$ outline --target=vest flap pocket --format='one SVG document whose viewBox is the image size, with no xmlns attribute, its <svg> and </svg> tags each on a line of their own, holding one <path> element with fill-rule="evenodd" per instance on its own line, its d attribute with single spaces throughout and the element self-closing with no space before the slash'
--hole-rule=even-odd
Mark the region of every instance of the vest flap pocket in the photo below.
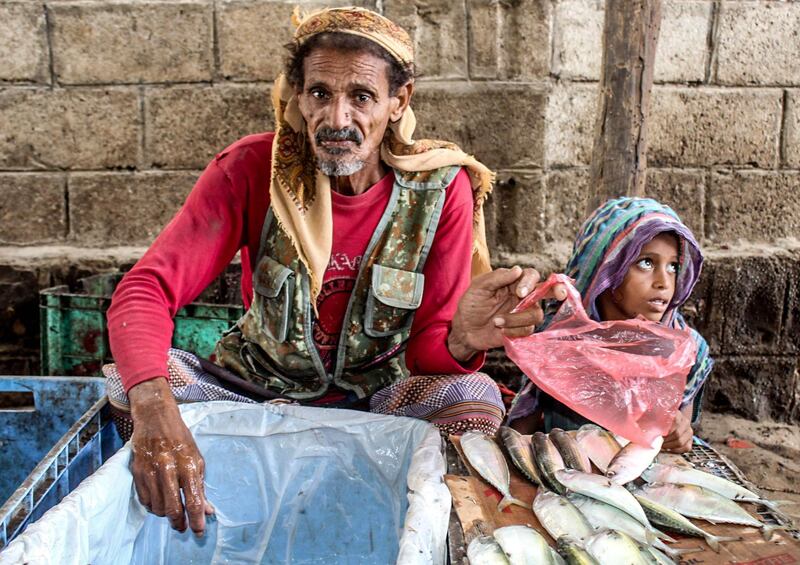
<svg viewBox="0 0 800 565">
<path fill-rule="evenodd" d="M 255 276 L 254 287 L 257 292 L 262 295 L 269 298 L 276 298 L 290 275 L 294 274 L 292 270 L 268 256 L 264 256 L 258 264 Z"/>
<path fill-rule="evenodd" d="M 256 293 L 253 304 L 250 308 L 260 308 L 260 323 L 264 332 L 273 339 L 281 343 L 286 341 L 291 310 L 291 302 L 294 290 L 294 271 L 268 256 L 264 256 L 258 263 L 254 277 L 254 289 Z"/>
<path fill-rule="evenodd" d="M 424 287 L 424 274 L 397 269 L 375 264 L 372 270 L 372 292 L 377 300 L 386 306 L 404 309 L 417 309 L 421 303 Z"/>
</svg>

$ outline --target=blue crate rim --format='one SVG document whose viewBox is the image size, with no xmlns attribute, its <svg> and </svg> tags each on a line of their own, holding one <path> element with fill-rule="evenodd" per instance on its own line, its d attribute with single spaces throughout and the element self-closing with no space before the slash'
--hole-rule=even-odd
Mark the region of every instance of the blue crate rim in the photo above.
<svg viewBox="0 0 800 565">
<path fill-rule="evenodd" d="M 101 411 L 108 403 L 107 397 L 103 396 L 90 407 L 70 428 L 27 477 L 22 484 L 0 508 L 0 548 L 6 547 L 9 539 L 13 539 L 21 526 L 48 492 L 49 488 L 45 489 L 36 497 L 34 491 L 45 477 L 52 473 L 52 485 L 56 484 L 71 462 L 69 451 L 71 445 L 75 443 L 75 457 L 80 453 L 82 446 L 80 440 L 81 433 L 91 424 L 96 423 L 97 431 L 95 435 L 99 434 L 102 428 Z M 23 511 L 18 527 L 12 532 L 8 531 L 9 523 L 20 515 Z M 74 382 L 75 377 L 47 377 L 55 379 L 64 378 Z M 84 377 L 88 380 L 97 380 L 97 377 Z"/>
</svg>

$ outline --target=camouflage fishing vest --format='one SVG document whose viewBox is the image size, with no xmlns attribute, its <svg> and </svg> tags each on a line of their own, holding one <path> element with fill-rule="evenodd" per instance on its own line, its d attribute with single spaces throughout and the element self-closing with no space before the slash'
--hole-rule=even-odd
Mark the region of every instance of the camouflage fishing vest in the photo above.
<svg viewBox="0 0 800 565">
<path fill-rule="evenodd" d="M 424 286 L 423 268 L 435 234 L 445 198 L 445 190 L 458 172 L 459 167 L 446 167 L 421 173 L 397 172 L 388 204 L 367 246 L 346 311 L 333 372 L 326 372 L 313 338 L 314 310 L 311 303 L 309 277 L 289 238 L 273 219 L 272 210 L 267 213 L 253 278 L 254 296 L 251 306 L 234 328 L 221 339 L 216 348 L 217 362 L 251 382 L 297 400 L 310 400 L 321 397 L 332 383 L 363 398 L 409 375 L 403 356 L 415 312 L 421 303 Z"/>
</svg>

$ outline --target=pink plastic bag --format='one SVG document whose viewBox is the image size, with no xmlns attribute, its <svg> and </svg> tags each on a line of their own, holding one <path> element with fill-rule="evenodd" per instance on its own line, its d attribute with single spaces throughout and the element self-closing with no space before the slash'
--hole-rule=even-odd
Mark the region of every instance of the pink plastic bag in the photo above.
<svg viewBox="0 0 800 565">
<path fill-rule="evenodd" d="M 505 339 L 505 350 L 510 359 L 542 390 L 584 417 L 633 442 L 649 445 L 657 438 L 668 433 L 680 403 L 688 374 L 695 361 L 696 346 L 688 331 L 672 329 L 641 318 L 618 321 L 597 322 L 590 319 L 584 309 L 580 295 L 566 275 L 553 273 L 541 286 L 518 305 L 515 311 L 523 310 L 541 299 L 554 284 L 563 283 L 567 288 L 567 297 L 546 330 L 526 337 Z"/>
</svg>

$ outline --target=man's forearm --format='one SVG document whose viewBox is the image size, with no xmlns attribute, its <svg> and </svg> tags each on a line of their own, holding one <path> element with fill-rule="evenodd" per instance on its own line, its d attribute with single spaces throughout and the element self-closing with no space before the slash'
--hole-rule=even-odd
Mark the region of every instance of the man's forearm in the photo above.
<svg viewBox="0 0 800 565">
<path fill-rule="evenodd" d="M 466 333 L 461 330 L 455 323 L 451 328 L 448 335 L 447 344 L 448 349 L 453 358 L 459 362 L 464 364 L 471 360 L 480 350 L 475 349 L 469 345 Z"/>
<path fill-rule="evenodd" d="M 128 392 L 128 398 L 130 402 L 132 416 L 134 421 L 143 416 L 151 415 L 156 411 L 163 410 L 165 406 L 175 405 L 174 398 L 170 389 L 169 383 L 165 377 L 161 376 L 140 383 L 131 388 Z"/>
</svg>

